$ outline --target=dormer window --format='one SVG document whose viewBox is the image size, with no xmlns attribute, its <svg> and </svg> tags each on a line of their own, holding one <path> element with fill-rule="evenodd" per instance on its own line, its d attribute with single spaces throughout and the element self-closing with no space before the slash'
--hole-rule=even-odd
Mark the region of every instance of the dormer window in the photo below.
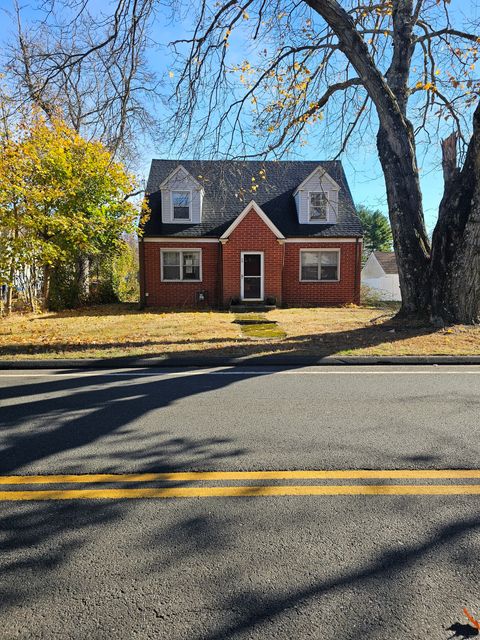
<svg viewBox="0 0 480 640">
<path fill-rule="evenodd" d="M 309 219 L 312 223 L 316 221 L 323 222 L 327 220 L 328 196 L 326 192 L 309 192 Z"/>
<path fill-rule="evenodd" d="M 204 188 L 183 166 L 179 165 L 164 179 L 159 186 L 161 193 L 162 222 L 167 224 L 186 225 L 199 224 L 202 220 L 202 212 L 204 192 Z"/>
<path fill-rule="evenodd" d="M 172 191 L 172 200 L 173 220 L 178 220 L 182 221 L 191 220 L 191 191 Z"/>
<path fill-rule="evenodd" d="M 298 217 L 299 224 L 313 224 L 317 225 L 326 224 L 335 224 L 337 220 L 339 200 L 339 195 L 341 190 L 339 185 L 321 166 L 317 166 L 297 187 L 293 193 Z"/>
</svg>

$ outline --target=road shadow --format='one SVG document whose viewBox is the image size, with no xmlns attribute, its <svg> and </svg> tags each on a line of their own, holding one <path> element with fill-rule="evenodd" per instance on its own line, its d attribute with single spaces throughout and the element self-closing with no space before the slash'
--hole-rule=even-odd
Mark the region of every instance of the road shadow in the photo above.
<svg viewBox="0 0 480 640">
<path fill-rule="evenodd" d="M 109 449 L 100 451 L 94 464 L 102 464 L 102 471 L 115 471 L 132 461 L 146 471 L 210 470 L 218 468 L 224 460 L 239 459 L 248 453 L 234 438 L 203 438 L 193 432 L 187 437 L 172 433 L 167 422 L 159 422 L 157 431 L 143 437 L 130 426 L 160 408 L 167 409 L 186 398 L 225 388 L 238 380 L 233 376 L 199 376 L 194 372 L 178 377 L 150 379 L 151 370 L 146 368 L 115 378 L 83 372 L 77 377 L 40 378 L 1 389 L 0 426 L 4 447 L 0 453 L 0 474 L 14 474 L 61 454 L 68 454 L 72 468 L 61 468 L 59 472 L 78 471 L 85 463 L 83 447 L 110 437 Z M 148 565 L 141 569 L 158 573 L 160 580 L 166 570 L 183 571 L 191 563 L 206 567 L 203 578 L 215 594 L 217 579 L 222 587 L 228 585 L 222 622 L 212 622 L 205 633 L 191 635 L 191 640 L 220 640 L 226 638 L 262 637 L 264 625 L 275 624 L 285 616 L 300 615 L 304 607 L 327 601 L 337 592 L 355 590 L 378 599 L 381 607 L 388 590 L 395 589 L 397 574 L 421 564 L 431 551 L 455 545 L 465 553 L 456 557 L 458 563 L 477 563 L 463 546 L 463 536 L 480 531 L 480 517 L 475 513 L 469 518 L 455 518 L 447 513 L 446 521 L 420 542 L 398 543 L 377 549 L 372 557 L 365 557 L 356 565 L 318 578 L 314 572 L 302 586 L 287 578 L 295 573 L 295 566 L 288 567 L 286 580 L 266 584 L 263 591 L 245 586 L 243 557 L 223 576 L 208 569 L 238 545 L 241 534 L 237 520 L 216 502 L 216 506 L 188 506 L 173 523 L 160 516 L 153 531 L 140 528 L 132 544 L 149 550 Z M 129 503 L 114 501 L 89 503 L 39 503 L 6 506 L 0 515 L 2 542 L 3 608 L 23 606 L 33 599 L 42 599 L 42 575 L 55 573 L 83 549 L 95 544 L 98 531 L 116 527 L 135 507 Z M 349 513 L 340 508 L 335 523 L 324 523 L 318 513 L 306 516 L 320 529 L 329 525 L 329 536 L 334 539 L 350 520 Z M 301 529 L 308 522 L 292 518 L 287 510 L 271 524 L 272 545 L 284 522 Z M 331 636 L 349 640 L 358 640 L 358 630 L 341 620 Z M 411 502 L 401 498 L 392 500 L 392 517 L 409 511 Z M 439 460 L 431 453 L 413 459 L 412 463 L 435 464 Z M 354 614 L 356 620 L 368 613 L 368 606 L 360 602 Z M 242 523 L 251 530 L 258 526 L 253 518 Z M 242 379 L 255 378 L 259 374 L 247 370 Z M 239 507 L 246 500 L 265 500 L 261 498 L 237 498 Z M 371 521 L 375 527 L 375 509 L 371 506 Z M 400 600 L 408 600 L 409 593 L 399 593 Z M 120 449 L 115 444 L 116 437 L 123 441 Z M 282 563 L 282 551 L 279 547 L 277 558 Z M 29 577 L 19 581 L 17 575 Z"/>
<path fill-rule="evenodd" d="M 29 380 L 26 384 L 17 384 L 0 388 L 0 434 L 3 440 L 0 455 L 0 474 L 17 474 L 61 454 L 66 454 L 69 460 L 54 467 L 58 473 L 85 472 L 86 459 L 93 456 L 83 447 L 110 438 L 108 443 L 91 464 L 104 471 L 117 471 L 119 465 L 135 464 L 143 470 L 172 471 L 215 468 L 223 461 L 244 454 L 231 438 L 196 437 L 194 433 L 185 438 L 169 431 L 168 424 L 159 424 L 159 430 L 144 436 L 130 429 L 130 425 L 156 409 L 169 406 L 187 396 L 203 393 L 207 388 L 201 377 L 193 375 L 178 380 L 174 378 L 157 381 L 140 374 L 149 374 L 150 370 L 128 372 L 121 379 L 85 374 L 79 376 Z M 0 605 L 3 609 L 14 608 L 43 597 L 42 575 L 48 576 L 65 565 L 104 528 L 122 520 L 133 507 L 130 502 L 105 501 L 71 502 L 3 503 L 0 518 L 2 582 L 0 589 L 2 596 Z M 209 381 L 208 388 L 217 388 L 232 383 L 233 379 L 217 377 Z M 22 574 L 30 577 L 26 580 L 17 578 Z M 3 489 L 19 489 L 14 484 Z"/>
<path fill-rule="evenodd" d="M 446 629 L 448 631 L 452 631 L 453 635 L 449 636 L 448 640 L 456 638 L 460 640 L 466 640 L 470 638 L 477 637 L 480 632 L 469 624 L 464 624 L 456 622 Z"/>
<path fill-rule="evenodd" d="M 149 413 L 174 404 L 184 398 L 223 388 L 235 382 L 235 376 L 211 376 L 207 378 L 194 374 L 153 379 L 149 369 L 127 371 L 121 378 L 84 373 L 76 378 L 62 376 L 44 381 L 10 386 L 0 390 L 0 404 L 4 401 L 0 415 L 0 433 L 3 446 L 0 452 L 0 474 L 17 473 L 32 464 L 62 453 L 75 451 L 77 456 L 83 447 L 110 436 L 109 447 L 113 447 L 113 454 L 108 448 L 99 453 L 100 465 L 108 471 L 109 457 L 120 457 L 112 437 L 116 435 L 122 440 L 122 461 L 142 462 L 143 468 L 169 472 L 192 466 L 192 457 L 195 461 L 194 467 L 203 470 L 221 457 L 241 456 L 247 452 L 237 448 L 230 438 L 208 438 L 180 437 L 170 432 L 166 424 L 159 425 L 159 430 L 144 437 L 136 431 L 129 433 L 127 425 L 136 423 Z M 244 377 L 254 377 L 259 374 L 252 372 Z M 116 464 L 112 463 L 112 471 L 116 471 Z"/>
<path fill-rule="evenodd" d="M 3 446 L 0 452 L 0 474 L 15 474 L 31 471 L 30 465 L 39 464 L 58 455 L 67 454 L 67 462 L 54 465 L 57 473 L 84 472 L 87 460 L 103 471 L 118 471 L 119 465 L 135 465 L 143 470 L 170 472 L 186 469 L 216 469 L 225 461 L 246 454 L 245 450 L 236 446 L 234 439 L 219 437 L 198 437 L 193 433 L 187 437 L 179 437 L 168 428 L 168 424 L 159 424 L 158 430 L 145 435 L 130 429 L 130 425 L 157 408 L 169 406 L 187 396 L 203 393 L 207 388 L 223 386 L 234 380 L 215 378 L 206 386 L 200 376 L 190 375 L 180 381 L 174 378 L 160 381 L 137 375 L 144 372 L 130 372 L 118 380 L 89 374 L 76 378 L 60 377 L 0 389 L 0 431 Z M 43 579 L 60 571 L 81 553 L 82 548 L 95 546 L 95 538 L 104 530 L 119 525 L 135 507 L 132 501 L 100 500 L 80 501 L 59 502 L 3 502 L 0 517 L 1 558 L 0 562 L 2 577 L 0 607 L 5 610 L 26 606 L 29 601 L 40 601 L 44 598 Z M 93 455 L 83 448 L 103 440 L 109 436 L 105 449 Z M 26 489 L 15 485 L 4 485 L 1 490 Z M 73 488 L 71 484 L 57 485 L 53 489 Z M 198 519 L 192 526 L 201 529 L 201 523 Z M 170 482 L 169 487 L 188 483 Z M 96 489 L 110 485 L 95 484 Z M 44 485 L 27 488 L 43 489 Z"/>
<path fill-rule="evenodd" d="M 373 597 L 381 604 L 384 597 L 381 590 L 390 589 L 394 591 L 398 588 L 396 584 L 400 574 L 416 566 L 421 566 L 427 555 L 462 542 L 463 537 L 470 533 L 477 533 L 480 529 L 480 516 L 476 516 L 438 526 L 426 540 L 406 546 L 402 544 L 380 552 L 368 562 L 364 562 L 358 569 L 347 571 L 333 578 L 315 581 L 302 588 L 291 590 L 288 584 L 281 584 L 274 590 L 281 593 L 273 596 L 269 593 L 249 592 L 244 591 L 232 596 L 225 608 L 229 611 L 235 612 L 233 623 L 225 622 L 209 633 L 195 636 L 195 640 L 223 640 L 227 638 L 238 638 L 255 637 L 263 637 L 261 629 L 266 629 L 286 615 L 299 614 L 305 607 L 314 605 L 318 607 L 332 595 L 340 590 L 348 593 L 353 589 L 362 594 L 362 598 L 357 601 L 357 609 L 350 612 L 345 621 L 332 630 L 332 637 L 344 640 L 354 640 L 371 637 L 366 630 L 359 635 L 358 623 L 369 615 L 367 602 Z M 478 635 L 471 626 L 457 623 L 448 629 L 455 633 L 462 632 L 467 639 Z M 393 637 L 403 637 L 397 634 L 398 622 L 393 617 L 390 626 L 385 618 L 381 621 L 386 634 L 391 632 Z M 399 593 L 398 606 L 402 607 L 409 597 L 404 591 Z M 440 633 L 441 624 L 436 627 Z"/>
</svg>

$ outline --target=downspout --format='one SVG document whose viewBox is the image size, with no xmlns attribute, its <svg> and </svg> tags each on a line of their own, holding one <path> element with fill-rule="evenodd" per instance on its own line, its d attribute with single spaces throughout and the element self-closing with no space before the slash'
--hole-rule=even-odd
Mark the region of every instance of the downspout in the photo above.
<svg viewBox="0 0 480 640">
<path fill-rule="evenodd" d="M 283 306 L 284 296 L 284 282 L 285 254 L 285 246 L 286 244 L 285 239 L 277 239 L 277 240 L 282 247 L 282 254 L 281 277 L 281 297 L 280 304 L 277 306 Z"/>
<path fill-rule="evenodd" d="M 218 245 L 217 262 L 217 279 L 218 283 L 217 288 L 217 299 L 216 303 L 218 308 L 223 308 L 223 244 L 219 241 Z"/>
<path fill-rule="evenodd" d="M 359 248 L 361 248 L 361 244 L 357 236 L 355 247 L 355 273 L 354 296 L 354 304 L 360 304 L 360 287 L 359 272 L 360 260 L 361 252 L 359 252 Z"/>
<path fill-rule="evenodd" d="M 139 276 L 140 294 L 140 298 L 139 305 L 140 309 L 144 309 L 146 305 L 146 285 L 145 262 L 145 244 L 143 238 L 139 238 Z"/>
</svg>

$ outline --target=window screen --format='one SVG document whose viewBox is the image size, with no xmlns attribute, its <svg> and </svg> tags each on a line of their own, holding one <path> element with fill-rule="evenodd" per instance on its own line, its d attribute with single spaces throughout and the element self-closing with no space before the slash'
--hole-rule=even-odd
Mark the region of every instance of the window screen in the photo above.
<svg viewBox="0 0 480 640">
<path fill-rule="evenodd" d="M 162 280 L 171 281 L 200 281 L 200 268 L 201 252 L 192 250 L 178 251 L 162 251 Z"/>
<path fill-rule="evenodd" d="M 338 271 L 339 251 L 301 251 L 301 281 L 334 281 L 338 280 Z"/>
<path fill-rule="evenodd" d="M 310 196 L 309 209 L 309 214 L 310 220 L 318 220 L 322 221 L 327 219 L 327 208 L 328 200 L 326 192 L 312 192 L 308 195 Z"/>
<path fill-rule="evenodd" d="M 190 219 L 190 193 L 187 191 L 172 191 L 173 213 L 173 219 L 178 220 L 186 220 Z"/>
</svg>

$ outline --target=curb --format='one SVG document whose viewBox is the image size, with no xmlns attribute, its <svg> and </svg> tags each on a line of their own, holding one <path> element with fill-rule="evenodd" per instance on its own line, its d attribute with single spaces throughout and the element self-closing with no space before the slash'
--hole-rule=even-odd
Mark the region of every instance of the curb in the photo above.
<svg viewBox="0 0 480 640">
<path fill-rule="evenodd" d="M 147 358 L 142 357 L 99 359 L 80 359 L 10 360 L 0 361 L 0 370 L 29 369 L 97 369 L 130 368 L 178 368 L 230 366 L 242 367 L 255 366 L 361 366 L 384 365 L 451 365 L 480 365 L 480 356 L 352 356 L 336 357 L 332 356 L 320 357 L 306 356 L 270 355 L 268 356 L 253 356 L 240 358 L 216 357 L 195 358 L 183 357 L 170 357 L 166 356 Z"/>
</svg>

